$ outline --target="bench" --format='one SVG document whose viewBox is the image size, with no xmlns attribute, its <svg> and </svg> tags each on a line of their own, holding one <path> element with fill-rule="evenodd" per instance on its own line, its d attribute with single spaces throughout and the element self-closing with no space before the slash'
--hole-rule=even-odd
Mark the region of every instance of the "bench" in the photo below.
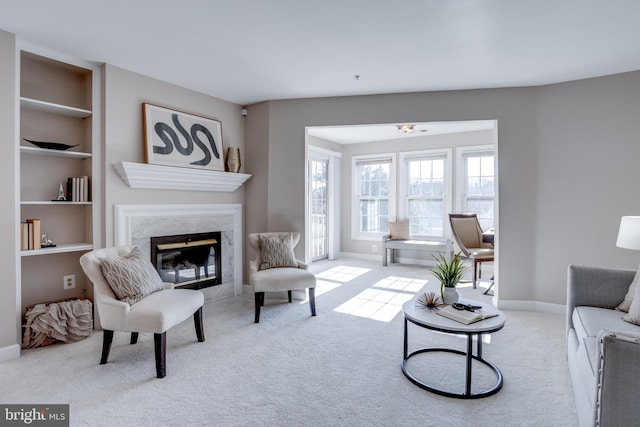
<svg viewBox="0 0 640 427">
<path fill-rule="evenodd" d="M 387 267 L 387 251 L 390 251 L 389 261 L 392 263 L 396 263 L 396 250 L 406 250 L 428 252 L 432 254 L 439 253 L 444 255 L 448 258 L 452 256 L 453 250 L 452 242 L 450 240 L 442 241 L 435 241 L 411 239 L 407 240 L 392 240 L 389 235 L 382 236 L 382 248 L 383 250 L 382 265 Z"/>
</svg>

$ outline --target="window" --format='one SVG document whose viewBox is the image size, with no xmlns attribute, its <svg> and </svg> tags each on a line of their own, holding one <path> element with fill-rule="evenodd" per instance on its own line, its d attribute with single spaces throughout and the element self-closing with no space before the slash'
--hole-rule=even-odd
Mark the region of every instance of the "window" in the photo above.
<svg viewBox="0 0 640 427">
<path fill-rule="evenodd" d="M 461 150 L 463 181 L 464 184 L 463 189 L 461 205 L 463 212 L 476 213 L 482 229 L 485 230 L 494 227 L 495 180 L 495 151 L 491 148 L 483 147 L 479 149 L 478 147 L 469 147 Z"/>
<path fill-rule="evenodd" d="M 395 215 L 394 205 L 395 201 L 395 154 L 390 154 L 372 156 L 354 156 L 353 160 L 355 205 L 353 211 L 358 213 L 353 218 L 357 223 L 354 228 L 358 238 L 377 238 L 383 234 L 388 233 L 388 219 Z"/>
<path fill-rule="evenodd" d="M 404 153 L 401 154 L 402 158 L 401 164 L 402 170 L 401 193 L 403 197 L 401 213 L 402 218 L 409 218 L 411 226 L 410 235 L 444 239 L 446 231 L 447 212 L 450 211 L 451 176 L 450 149 Z"/>
</svg>

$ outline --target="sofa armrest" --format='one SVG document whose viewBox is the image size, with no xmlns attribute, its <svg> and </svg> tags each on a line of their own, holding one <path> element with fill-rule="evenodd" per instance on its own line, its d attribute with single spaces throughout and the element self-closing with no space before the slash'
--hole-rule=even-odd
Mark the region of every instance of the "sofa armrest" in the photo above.
<svg viewBox="0 0 640 427">
<path fill-rule="evenodd" d="M 637 270 L 614 268 L 572 265 L 569 264 L 567 278 L 567 331 L 573 326 L 571 317 L 575 306 L 590 306 L 606 308 L 614 308 L 622 302 Z"/>
<path fill-rule="evenodd" d="M 301 269 L 308 270 L 309 268 L 308 264 L 300 260 L 296 259 L 297 264 L 297 268 Z"/>
<path fill-rule="evenodd" d="M 637 404 L 640 391 L 640 384 L 637 380 L 640 376 L 640 326 L 638 334 L 603 330 L 598 335 L 599 374 L 598 385 L 598 401 L 595 407 L 600 409 L 596 416 L 601 427 L 614 426 L 636 425 L 640 416 L 640 405 Z"/>
</svg>

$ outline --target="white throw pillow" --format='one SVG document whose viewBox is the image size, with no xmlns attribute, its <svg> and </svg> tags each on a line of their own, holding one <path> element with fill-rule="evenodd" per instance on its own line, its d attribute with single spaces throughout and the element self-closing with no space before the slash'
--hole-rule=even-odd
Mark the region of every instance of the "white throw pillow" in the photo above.
<svg viewBox="0 0 640 427">
<path fill-rule="evenodd" d="M 105 257 L 99 259 L 103 274 L 117 298 L 130 304 L 133 304 L 154 292 L 164 289 L 164 285 L 158 273 L 139 247 L 135 246 L 127 256 L 121 257 Z"/>
<path fill-rule="evenodd" d="M 617 310 L 625 312 L 629 312 L 632 302 L 636 293 L 636 289 L 637 289 L 640 282 L 640 265 L 638 271 L 629 287 L 624 299 L 616 308 Z"/>
<path fill-rule="evenodd" d="M 393 222 L 388 222 L 389 231 L 391 240 L 407 240 L 411 239 L 410 232 L 410 223 L 408 219 L 403 221 Z"/>
<path fill-rule="evenodd" d="M 293 238 L 291 234 L 283 237 L 268 237 L 259 235 L 260 252 L 261 256 L 261 261 L 259 269 L 262 270 L 273 268 L 292 267 L 297 268 L 298 264 L 296 259 L 293 247 Z"/>
</svg>

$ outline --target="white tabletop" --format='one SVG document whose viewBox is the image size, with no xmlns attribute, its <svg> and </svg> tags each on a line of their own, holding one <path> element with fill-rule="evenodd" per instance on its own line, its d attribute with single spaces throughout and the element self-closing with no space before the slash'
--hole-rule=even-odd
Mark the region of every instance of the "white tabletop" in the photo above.
<svg viewBox="0 0 640 427">
<path fill-rule="evenodd" d="M 479 313 L 497 313 L 498 316 L 486 319 L 467 325 L 461 323 L 437 314 L 437 308 L 422 307 L 416 304 L 415 297 L 403 304 L 403 311 L 405 318 L 420 326 L 439 331 L 454 333 L 475 334 L 493 332 L 503 328 L 507 317 L 501 311 L 489 304 L 474 300 L 461 298 L 459 302 L 471 305 L 480 306 L 483 308 L 478 310 Z"/>
</svg>

